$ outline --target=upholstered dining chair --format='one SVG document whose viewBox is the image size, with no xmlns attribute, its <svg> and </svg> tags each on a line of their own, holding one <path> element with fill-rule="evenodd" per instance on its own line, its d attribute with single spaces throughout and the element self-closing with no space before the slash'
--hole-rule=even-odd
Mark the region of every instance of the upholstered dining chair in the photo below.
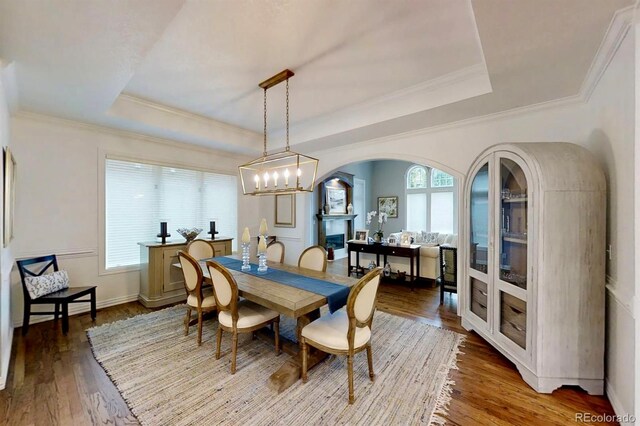
<svg viewBox="0 0 640 426">
<path fill-rule="evenodd" d="M 370 380 L 374 381 L 371 340 L 371 331 L 376 302 L 377 292 L 382 268 L 378 267 L 368 273 L 351 288 L 346 307 L 331 314 L 323 316 L 304 327 L 301 332 L 302 360 L 302 377 L 303 383 L 307 383 L 307 368 L 308 346 L 313 346 L 325 352 L 338 355 L 347 355 L 349 391 L 349 404 L 353 404 L 354 400 L 353 358 L 355 354 L 366 349 Z"/>
<path fill-rule="evenodd" d="M 327 265 L 327 261 L 326 250 L 321 246 L 318 245 L 309 247 L 302 252 L 299 258 L 298 267 L 322 272 L 326 272 Z"/>
<path fill-rule="evenodd" d="M 280 355 L 279 332 L 280 313 L 244 299 L 240 301 L 237 283 L 228 270 L 223 266 L 213 261 L 207 261 L 206 264 L 213 284 L 215 301 L 218 308 L 218 318 L 219 326 L 217 334 L 216 352 L 215 359 L 220 359 L 221 344 L 223 331 L 232 333 L 232 347 L 231 374 L 235 374 L 236 369 L 238 333 L 251 333 L 272 323 L 275 336 L 275 344 L 276 354 Z"/>
<path fill-rule="evenodd" d="M 201 239 L 197 239 L 190 242 L 187 246 L 187 253 L 194 258 L 199 260 L 211 258 L 215 256 L 213 246 L 206 241 Z"/>
<path fill-rule="evenodd" d="M 203 276 L 201 268 L 195 258 L 184 251 L 180 250 L 178 255 L 184 278 L 184 283 L 187 294 L 187 312 L 184 320 L 185 330 L 185 336 L 188 335 L 191 321 L 192 310 L 196 310 L 197 316 L 198 335 L 197 341 L 199 347 L 202 341 L 202 333 L 203 315 L 208 312 L 216 311 L 216 303 L 214 295 L 204 296 L 202 288 Z"/>
<path fill-rule="evenodd" d="M 279 263 L 283 263 L 284 261 L 285 247 L 283 243 L 278 241 L 272 241 L 267 247 L 267 251 L 266 253 L 268 261 L 278 262 Z"/>
</svg>

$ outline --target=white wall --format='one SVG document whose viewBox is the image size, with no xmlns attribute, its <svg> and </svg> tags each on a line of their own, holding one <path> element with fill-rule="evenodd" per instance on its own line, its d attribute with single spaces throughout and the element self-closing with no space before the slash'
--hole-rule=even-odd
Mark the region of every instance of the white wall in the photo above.
<svg viewBox="0 0 640 426">
<path fill-rule="evenodd" d="M 634 151 L 635 109 L 634 72 L 635 50 L 633 32 L 630 32 L 623 41 L 617 53 L 591 97 L 586 119 L 590 126 L 590 132 L 582 144 L 595 153 L 604 168 L 608 184 L 607 207 L 608 211 L 607 238 L 612 247 L 612 259 L 607 262 L 607 355 L 607 389 L 614 407 L 627 413 L 634 413 L 634 389 L 635 329 L 633 312 L 635 293 L 634 202 Z"/>
<path fill-rule="evenodd" d="M 237 174 L 237 167 L 245 158 L 190 146 L 133 136 L 128 134 L 40 116 L 20 114 L 12 119 L 12 146 L 17 163 L 15 239 L 12 247 L 16 258 L 55 253 L 59 255 L 61 267 L 68 271 L 75 285 L 97 285 L 98 308 L 137 299 L 139 291 L 139 271 L 100 275 L 98 258 L 102 239 L 99 232 L 99 180 L 104 178 L 99 172 L 105 153 L 116 154 L 132 158 L 193 167 L 231 174 Z M 255 198 L 239 195 L 238 224 L 252 223 L 252 231 L 256 234 L 259 225 L 256 216 L 258 202 Z M 14 324 L 21 326 L 23 303 L 18 274 L 14 272 L 12 279 L 12 307 Z M 71 312 L 86 310 L 85 304 L 77 304 Z"/>
<path fill-rule="evenodd" d="M 320 160 L 319 177 L 325 176 L 342 165 L 364 160 L 395 159 L 431 165 L 459 178 L 459 189 L 464 187 L 464 178 L 473 160 L 484 150 L 494 144 L 506 142 L 543 142 L 566 141 L 584 146 L 594 153 L 604 168 L 609 181 L 607 223 L 607 239 L 612 248 L 612 259 L 607 261 L 608 280 L 607 313 L 607 375 L 609 396 L 619 414 L 634 413 L 634 370 L 635 353 L 633 308 L 635 295 L 634 284 L 635 257 L 634 250 L 634 159 L 634 47 L 632 37 L 627 35 L 588 102 L 576 99 L 460 123 L 373 140 L 351 145 L 308 153 Z M 304 235 L 310 235 L 310 223 L 300 232 Z M 311 203 L 310 196 L 305 196 L 301 201 Z"/>
<path fill-rule="evenodd" d="M 0 389 L 4 388 L 6 382 L 10 357 L 13 332 L 13 327 L 11 319 L 11 303 L 10 276 L 13 260 L 10 247 L 4 248 L 3 246 L 0 250 Z M 0 78 L 0 151 L 9 146 L 10 138 L 10 122 L 8 101 L 5 87 L 4 78 Z M 0 226 L 0 236 L 2 236 L 4 231 L 4 201 L 2 196 L 0 196 Z M 0 177 L 3 176 L 4 168 L 4 162 L 0 160 Z M 0 61 L 0 74 L 3 74 L 2 64 Z"/>
</svg>

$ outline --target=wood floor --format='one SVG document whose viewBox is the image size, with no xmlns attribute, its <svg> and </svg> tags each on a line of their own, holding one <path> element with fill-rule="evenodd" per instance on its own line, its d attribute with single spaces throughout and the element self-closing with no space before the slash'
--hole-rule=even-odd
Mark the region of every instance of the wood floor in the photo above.
<svg viewBox="0 0 640 426">
<path fill-rule="evenodd" d="M 458 359 L 458 370 L 453 370 L 450 376 L 455 383 L 446 424 L 459 425 L 555 425 L 575 423 L 576 413 L 615 414 L 606 397 L 593 397 L 577 388 L 563 388 L 550 395 L 538 394 L 526 385 L 510 362 L 475 334 L 466 332 L 461 326 L 456 313 L 456 296 L 446 296 L 444 305 L 439 306 L 439 294 L 436 288 L 420 287 L 411 291 L 409 287 L 383 284 L 378 294 L 378 309 L 412 318 L 419 321 L 465 334 L 468 338 Z M 51 321 L 31 326 L 25 339 L 18 328 L 15 333 L 9 374 L 6 389 L 0 392 L 0 424 L 15 425 L 43 425 L 138 424 L 126 404 L 102 369 L 93 358 L 84 330 L 92 325 L 89 313 L 70 318 L 70 331 L 67 338 L 60 333 L 60 325 Z M 134 302 L 100 310 L 96 324 L 103 324 L 151 311 Z M 346 264 L 340 260 L 329 265 L 333 272 L 346 272 Z"/>
</svg>

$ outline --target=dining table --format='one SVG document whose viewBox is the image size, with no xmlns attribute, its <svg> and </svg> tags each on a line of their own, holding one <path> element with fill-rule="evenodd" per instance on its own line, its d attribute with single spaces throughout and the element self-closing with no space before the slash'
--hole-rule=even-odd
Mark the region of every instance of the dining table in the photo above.
<svg viewBox="0 0 640 426">
<path fill-rule="evenodd" d="M 327 297 L 312 291 L 295 287 L 268 279 L 268 275 L 260 276 L 260 274 L 243 272 L 231 268 L 227 268 L 237 283 L 240 296 L 246 299 L 271 309 L 296 320 L 296 335 L 299 343 L 301 329 L 320 316 L 320 308 L 328 304 Z M 280 392 L 292 385 L 301 377 L 302 355 L 300 345 L 282 338 L 284 352 L 290 355 L 280 368 L 269 377 L 269 387 Z M 296 266 L 267 261 L 268 268 L 287 272 L 305 277 L 324 281 L 348 287 L 355 285 L 359 280 L 348 276 L 307 269 Z M 308 354 L 308 368 L 312 368 L 329 355 L 313 347 Z M 206 264 L 207 259 L 203 259 L 198 261 L 203 273 L 203 280 L 206 285 L 213 285 Z M 240 259 L 239 255 L 223 256 L 232 259 Z M 253 264 L 252 268 L 255 273 L 257 265 Z M 180 268 L 180 263 L 173 266 Z M 216 261 L 217 257 L 209 260 Z"/>
</svg>

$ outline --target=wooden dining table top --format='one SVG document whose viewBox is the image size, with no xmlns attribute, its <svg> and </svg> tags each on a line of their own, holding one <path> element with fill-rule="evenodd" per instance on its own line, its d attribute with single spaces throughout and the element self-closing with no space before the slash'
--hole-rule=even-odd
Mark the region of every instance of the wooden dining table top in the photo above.
<svg viewBox="0 0 640 426">
<path fill-rule="evenodd" d="M 236 270 L 228 269 L 236 281 L 238 286 L 240 296 L 285 315 L 296 318 L 309 313 L 327 304 L 327 297 L 305 290 L 300 289 Z M 269 268 L 281 270 L 346 286 L 350 287 L 357 283 L 357 279 L 346 276 L 311 270 L 291 265 L 281 264 L 277 262 L 267 262 Z M 208 284 L 212 284 L 205 260 L 198 261 L 202 269 L 204 281 Z M 239 259 L 239 255 L 232 255 L 227 257 Z M 173 265 L 181 268 L 180 264 Z"/>
</svg>

